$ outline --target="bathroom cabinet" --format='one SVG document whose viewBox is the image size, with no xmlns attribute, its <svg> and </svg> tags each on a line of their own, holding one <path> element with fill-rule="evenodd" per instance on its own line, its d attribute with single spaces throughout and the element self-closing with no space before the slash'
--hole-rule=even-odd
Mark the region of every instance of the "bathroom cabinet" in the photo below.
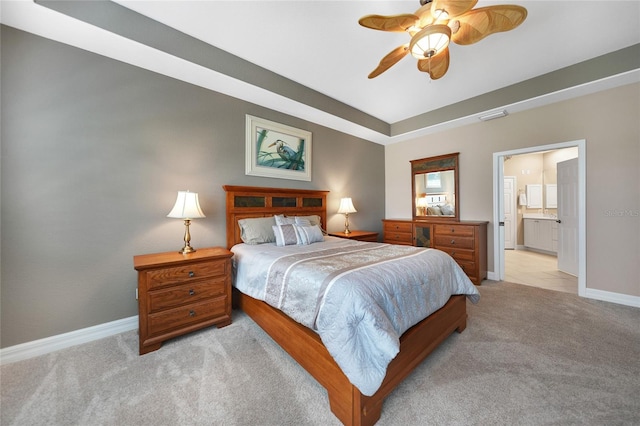
<svg viewBox="0 0 640 426">
<path fill-rule="evenodd" d="M 552 253 L 557 253 L 557 223 L 555 218 L 524 218 L 524 244 L 526 247 Z"/>
</svg>

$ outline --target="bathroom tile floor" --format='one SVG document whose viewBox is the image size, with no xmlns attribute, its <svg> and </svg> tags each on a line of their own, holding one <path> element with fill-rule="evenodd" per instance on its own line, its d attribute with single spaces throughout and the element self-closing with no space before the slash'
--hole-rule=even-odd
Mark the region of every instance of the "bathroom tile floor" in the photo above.
<svg viewBox="0 0 640 426">
<path fill-rule="evenodd" d="M 562 272 L 557 269 L 557 257 L 526 250 L 505 250 L 505 281 L 569 293 L 578 294 L 578 280 L 575 276 Z"/>
</svg>

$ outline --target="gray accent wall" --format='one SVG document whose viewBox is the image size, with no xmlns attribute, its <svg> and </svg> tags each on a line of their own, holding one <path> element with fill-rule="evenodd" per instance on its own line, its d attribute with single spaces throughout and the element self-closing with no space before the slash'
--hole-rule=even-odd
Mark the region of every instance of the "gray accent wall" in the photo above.
<svg viewBox="0 0 640 426">
<path fill-rule="evenodd" d="M 327 230 L 342 230 L 344 216 L 336 214 L 340 197 L 351 196 L 359 212 L 350 216 L 351 228 L 381 232 L 385 196 L 384 147 L 315 124 L 142 69 L 14 29 L 2 25 L 1 52 L 1 265 L 1 348 L 138 315 L 135 294 L 137 276 L 132 263 L 133 255 L 181 249 L 184 230 L 182 220 L 166 218 L 179 189 L 197 192 L 206 218 L 191 222 L 193 247 L 225 246 L 224 184 L 329 190 Z M 245 117 L 246 113 L 313 132 L 312 182 L 245 176 Z"/>
</svg>

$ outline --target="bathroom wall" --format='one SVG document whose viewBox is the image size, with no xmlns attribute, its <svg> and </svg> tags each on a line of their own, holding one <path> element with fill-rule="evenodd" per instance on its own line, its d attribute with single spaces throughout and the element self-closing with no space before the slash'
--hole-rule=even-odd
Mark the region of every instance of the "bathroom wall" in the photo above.
<svg viewBox="0 0 640 426">
<path fill-rule="evenodd" d="M 557 176 L 556 167 L 557 163 L 578 157 L 578 148 L 576 147 L 562 149 L 529 154 L 515 155 L 505 161 L 504 166 L 504 176 L 516 176 L 516 185 L 517 191 L 516 196 L 522 193 L 526 193 L 526 185 L 531 184 L 539 184 L 543 185 L 543 201 L 546 195 L 544 184 L 557 184 Z M 526 213 L 540 213 L 557 214 L 557 208 L 528 208 L 524 206 L 517 205 L 517 234 L 516 245 L 520 246 L 524 245 L 524 228 L 523 215 Z"/>
</svg>

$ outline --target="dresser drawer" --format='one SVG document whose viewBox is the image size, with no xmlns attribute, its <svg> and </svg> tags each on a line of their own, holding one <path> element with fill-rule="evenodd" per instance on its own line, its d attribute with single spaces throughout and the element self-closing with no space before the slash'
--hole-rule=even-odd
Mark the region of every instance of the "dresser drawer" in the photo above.
<svg viewBox="0 0 640 426">
<path fill-rule="evenodd" d="M 476 255 L 474 250 L 463 249 L 448 247 L 440 247 L 439 250 L 443 251 L 449 254 L 454 260 L 458 261 L 462 261 L 475 262 Z"/>
<path fill-rule="evenodd" d="M 392 244 L 413 245 L 413 226 L 412 222 L 398 221 L 384 221 L 383 229 L 384 233 L 383 238 L 383 242 Z"/>
<path fill-rule="evenodd" d="M 214 299 L 210 299 L 200 302 L 148 315 L 148 333 L 149 337 L 175 329 L 213 319 L 227 315 L 227 307 L 228 299 L 225 295 Z"/>
<path fill-rule="evenodd" d="M 384 230 L 385 234 L 388 232 L 394 232 L 407 233 L 411 234 L 413 224 L 410 222 L 384 222 Z"/>
<path fill-rule="evenodd" d="M 395 232 L 389 233 L 385 232 L 384 239 L 384 243 L 397 244 L 412 245 L 412 233 L 405 233 Z"/>
<path fill-rule="evenodd" d="M 226 290 L 226 277 L 220 276 L 221 277 L 207 279 L 196 282 L 183 284 L 171 287 L 161 289 L 148 293 L 149 301 L 149 311 L 153 313 L 158 311 L 204 300 L 225 294 Z"/>
<path fill-rule="evenodd" d="M 465 273 L 470 279 L 473 283 L 474 282 L 478 281 L 477 272 L 477 270 L 475 262 L 459 261 L 457 261 L 457 264 L 462 268 Z"/>
<path fill-rule="evenodd" d="M 201 278 L 225 275 L 227 262 L 225 261 L 219 261 L 215 262 L 207 262 L 183 265 L 147 271 L 148 281 L 148 288 L 155 288 L 167 285 L 190 281 Z"/>
<path fill-rule="evenodd" d="M 474 237 L 474 227 L 472 226 L 453 224 L 437 224 L 433 227 L 435 228 L 434 233 L 436 236 L 441 235 L 446 235 L 467 236 Z"/>
<path fill-rule="evenodd" d="M 439 249 L 443 247 L 452 248 L 471 249 L 475 249 L 474 248 L 475 241 L 473 237 L 462 237 L 450 235 L 441 235 L 435 234 L 435 248 Z"/>
</svg>

